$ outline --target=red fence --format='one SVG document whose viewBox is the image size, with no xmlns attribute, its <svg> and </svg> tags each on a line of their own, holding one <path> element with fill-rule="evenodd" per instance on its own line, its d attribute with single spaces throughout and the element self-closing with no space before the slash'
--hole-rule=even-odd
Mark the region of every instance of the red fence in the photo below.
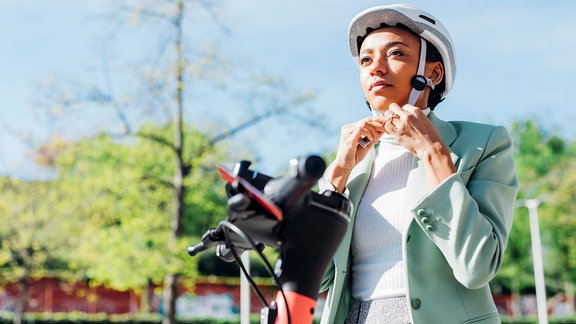
<svg viewBox="0 0 576 324">
<path fill-rule="evenodd" d="M 54 278 L 44 278 L 30 281 L 29 294 L 25 310 L 27 312 L 67 312 L 76 311 L 90 313 L 99 313 L 118 314 L 138 312 L 141 308 L 142 299 L 140 295 L 131 290 L 121 291 L 110 289 L 103 286 L 91 286 L 86 283 L 70 283 Z M 231 308 L 239 310 L 240 300 L 240 290 L 238 284 L 233 284 L 206 282 L 197 282 L 192 289 L 183 285 L 179 290 L 180 308 L 189 310 L 191 304 L 206 303 L 214 304 L 218 296 L 225 296 Z M 14 311 L 19 292 L 18 284 L 12 284 L 0 288 L 0 310 Z M 149 292 L 150 299 L 148 304 L 152 312 L 161 311 L 161 294 L 158 287 L 150 287 Z M 260 300 L 252 292 L 251 297 L 251 308 L 253 312 L 259 312 L 262 306 Z M 275 288 L 268 285 L 258 286 L 270 301 L 275 294 Z M 211 296 L 207 302 L 205 296 Z M 198 297 L 204 295 L 204 299 Z"/>
<path fill-rule="evenodd" d="M 45 278 L 30 281 L 29 295 L 25 310 L 27 312 L 78 312 L 115 314 L 136 313 L 142 309 L 142 295 L 131 290 L 119 291 L 100 286 L 91 286 L 86 283 L 70 283 L 54 278 Z M 230 283 L 214 282 L 203 278 L 190 287 L 181 284 L 177 301 L 177 313 L 181 315 L 224 317 L 229 317 L 238 313 L 240 306 L 240 291 L 238 283 Z M 536 314 L 535 295 L 523 295 L 515 312 L 512 299 L 509 295 L 496 295 L 494 299 L 501 315 L 521 315 Z M 0 287 L 0 311 L 14 311 L 19 294 L 19 287 L 15 284 Z M 153 312 L 162 312 L 161 287 L 150 287 L 149 292 L 148 309 Z M 272 300 L 276 293 L 275 287 L 270 285 L 258 285 L 268 302 Z M 252 313 L 258 313 L 263 306 L 256 294 L 252 292 L 250 305 Z M 549 308 L 549 314 L 559 314 L 559 302 L 551 298 Z M 322 310 L 325 294 L 318 299 L 318 312 Z"/>
</svg>

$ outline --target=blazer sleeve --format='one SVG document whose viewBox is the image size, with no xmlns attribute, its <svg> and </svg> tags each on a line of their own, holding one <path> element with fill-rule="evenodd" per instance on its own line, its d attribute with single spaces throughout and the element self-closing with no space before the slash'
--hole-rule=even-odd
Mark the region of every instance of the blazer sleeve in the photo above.
<svg viewBox="0 0 576 324">
<path fill-rule="evenodd" d="M 461 145 L 463 150 L 475 150 L 482 153 L 473 158 L 467 158 L 475 154 L 463 155 L 458 168 L 458 173 L 447 178 L 435 189 L 423 197 L 411 211 L 416 221 L 423 231 L 442 253 L 453 271 L 454 277 L 464 286 L 470 289 L 476 289 L 486 285 L 499 271 L 512 225 L 514 204 L 518 188 L 518 183 L 513 156 L 512 142 L 508 131 L 503 127 L 493 127 L 486 138 L 484 146 L 478 146 L 476 142 Z"/>
<path fill-rule="evenodd" d="M 327 267 L 323 276 L 320 287 L 319 292 L 320 293 L 324 292 L 331 288 L 334 282 L 335 272 L 335 267 L 333 259 Z M 335 191 L 334 187 L 328 180 L 325 176 L 320 178 L 318 182 L 319 192 L 330 191 Z M 345 198 L 349 196 L 348 188 L 346 188 L 344 194 Z M 331 164 L 328 169 L 329 169 L 333 166 Z"/>
<path fill-rule="evenodd" d="M 323 276 L 319 290 L 319 293 L 325 292 L 331 288 L 334 282 L 335 270 L 334 265 L 334 261 L 330 262 Z"/>
</svg>

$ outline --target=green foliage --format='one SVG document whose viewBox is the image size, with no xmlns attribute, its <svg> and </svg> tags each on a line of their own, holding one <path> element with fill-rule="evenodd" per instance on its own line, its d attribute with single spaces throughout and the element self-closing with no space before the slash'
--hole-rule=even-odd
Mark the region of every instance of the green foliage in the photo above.
<svg viewBox="0 0 576 324">
<path fill-rule="evenodd" d="M 576 228 L 576 206 L 573 205 L 576 200 L 576 159 L 571 158 L 565 160 L 553 169 L 545 178 L 545 190 L 549 195 L 545 202 L 541 206 L 540 213 L 542 226 L 545 230 L 543 234 L 543 239 L 547 253 L 546 271 L 549 275 L 548 285 L 557 290 L 561 290 L 563 285 L 568 282 L 572 282 L 576 281 L 576 237 L 573 232 Z"/>
<path fill-rule="evenodd" d="M 79 270 L 76 264 L 69 262 L 67 255 L 68 251 L 78 243 L 78 237 L 74 235 L 80 226 L 75 220 L 73 210 L 67 205 L 67 201 L 58 189 L 58 186 L 47 182 L 27 182 L 4 178 L 0 178 L 0 241 L 0 282 L 12 282 L 30 277 L 38 277 L 56 273 L 63 278 L 72 276 Z"/>
<path fill-rule="evenodd" d="M 534 287 L 533 264 L 531 254 L 531 246 L 530 231 L 528 219 L 528 214 L 526 209 L 516 209 L 514 216 L 514 224 L 509 236 L 508 244 L 506 249 L 502 267 L 497 276 L 491 284 L 495 291 L 512 292 L 518 293 L 524 287 Z"/>
<path fill-rule="evenodd" d="M 520 185 L 519 198 L 533 198 L 540 194 L 542 189 L 540 179 L 551 171 L 567 155 L 566 145 L 562 139 L 555 135 L 551 135 L 547 139 L 534 120 L 527 120 L 527 121 L 514 123 L 512 127 L 512 134 L 515 141 L 516 153 L 515 158 Z"/>
<path fill-rule="evenodd" d="M 516 150 L 515 160 L 520 184 L 518 198 L 523 199 L 541 198 L 545 201 L 539 207 L 540 229 L 544 247 L 545 267 L 547 288 L 551 292 L 561 290 L 562 286 L 576 279 L 576 241 L 573 234 L 576 224 L 572 216 L 576 211 L 573 203 L 576 198 L 576 152 L 574 144 L 567 143 L 556 135 L 545 135 L 533 120 L 515 123 L 512 128 L 512 133 Z M 522 290 L 533 288 L 534 279 L 528 212 L 526 208 L 516 208 L 514 222 L 504 260 L 503 266 L 492 286 L 502 286 L 507 290 Z"/>
<path fill-rule="evenodd" d="M 178 273 L 190 278 L 196 276 L 196 259 L 188 256 L 186 252 L 188 245 L 198 241 L 201 234 L 226 216 L 224 183 L 218 179 L 214 164 L 224 158 L 223 148 L 206 147 L 207 137 L 194 128 L 186 129 L 184 155 L 189 157 L 189 169 L 183 183 L 188 189 L 184 199 L 183 233 L 173 250 L 167 247 L 171 232 L 170 221 L 174 206 L 172 184 L 175 154 L 170 144 L 171 136 L 171 127 L 159 125 L 143 125 L 137 137 L 117 139 L 105 134 L 70 143 L 55 139 L 42 148 L 39 160 L 45 164 L 57 168 L 57 178 L 45 184 L 34 184 L 38 201 L 32 203 L 29 199 L 30 195 L 18 195 L 23 205 L 9 214 L 10 209 L 15 209 L 16 198 L 6 197 L 0 205 L 3 217 L 20 218 L 14 225 L 29 229 L 21 210 L 34 205 L 34 212 L 29 215 L 30 222 L 39 223 L 38 229 L 27 231 L 15 228 L 10 231 L 37 241 L 41 235 L 52 235 L 45 242 L 59 242 L 65 239 L 67 246 L 63 261 L 44 258 L 37 261 L 39 268 L 44 269 L 48 266 L 58 268 L 75 266 L 85 270 L 84 275 L 95 283 L 100 283 L 119 290 L 145 288 L 151 283 L 160 284 L 168 273 Z M 0 260 L 8 259 L 7 249 L 3 248 L 0 255 Z M 3 227 L 0 237 L 7 237 L 10 227 Z M 36 245 L 47 251 L 54 250 L 53 246 Z M 4 266 L 14 269 L 13 265 L 4 261 Z M 6 196 L 11 191 L 3 190 Z M 54 219 L 62 220 L 53 224 Z"/>
<path fill-rule="evenodd" d="M 156 154 L 162 161 L 162 151 L 144 144 L 124 145 L 115 142 L 108 136 L 102 135 L 92 139 L 88 139 L 68 145 L 62 152 L 56 161 L 59 172 L 58 181 L 64 185 L 70 196 L 69 202 L 85 220 L 85 225 L 79 234 L 82 238 L 74 257 L 80 263 L 86 264 L 88 277 L 118 289 L 126 289 L 130 287 L 144 287 L 149 281 L 160 282 L 163 272 L 159 264 L 165 265 L 169 262 L 161 249 L 166 245 L 167 214 L 169 214 L 169 205 L 170 193 L 144 180 L 144 175 L 156 167 L 148 165 L 149 155 Z"/>
</svg>

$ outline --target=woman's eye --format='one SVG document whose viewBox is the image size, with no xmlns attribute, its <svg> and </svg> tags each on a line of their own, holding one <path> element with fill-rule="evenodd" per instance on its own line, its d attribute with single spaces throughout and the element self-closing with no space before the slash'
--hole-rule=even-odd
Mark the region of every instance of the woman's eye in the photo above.
<svg viewBox="0 0 576 324">
<path fill-rule="evenodd" d="M 360 62 L 362 65 L 370 62 L 372 60 L 368 57 L 362 57 L 360 60 Z"/>
<path fill-rule="evenodd" d="M 389 54 L 391 56 L 402 56 L 404 55 L 403 52 L 402 52 L 399 50 L 391 50 Z"/>
</svg>

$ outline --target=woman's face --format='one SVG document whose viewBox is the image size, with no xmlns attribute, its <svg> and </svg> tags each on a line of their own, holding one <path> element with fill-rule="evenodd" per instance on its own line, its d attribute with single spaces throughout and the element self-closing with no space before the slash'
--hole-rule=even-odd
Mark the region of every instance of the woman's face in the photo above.
<svg viewBox="0 0 576 324">
<path fill-rule="evenodd" d="M 408 103 L 408 99 L 412 89 L 411 82 L 412 77 L 417 73 L 420 51 L 420 41 L 419 37 L 404 29 L 395 27 L 386 27 L 375 31 L 368 35 L 361 46 L 359 58 L 360 62 L 360 80 L 365 95 L 372 108 L 381 111 L 385 111 L 391 103 L 396 103 L 401 106 Z"/>
</svg>

